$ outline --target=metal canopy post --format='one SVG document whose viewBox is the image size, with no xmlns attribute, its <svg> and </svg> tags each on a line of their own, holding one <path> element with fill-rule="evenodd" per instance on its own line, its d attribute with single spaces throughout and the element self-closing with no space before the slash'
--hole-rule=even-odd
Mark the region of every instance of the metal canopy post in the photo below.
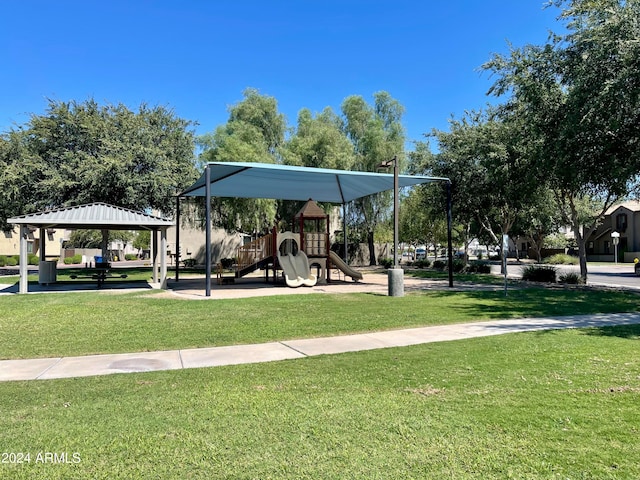
<svg viewBox="0 0 640 480">
<path fill-rule="evenodd" d="M 205 169 L 205 193 L 206 203 L 205 207 L 206 223 L 205 268 L 205 277 L 206 275 L 205 283 L 206 287 L 205 295 L 210 298 L 211 294 L 211 238 L 211 196 L 210 173 L 210 167 L 208 163 Z"/>
<path fill-rule="evenodd" d="M 447 183 L 447 224 L 448 246 L 448 266 L 449 274 L 448 272 L 449 287 L 453 287 L 453 265 L 452 242 L 452 201 L 451 182 L 450 179 Z"/>
<path fill-rule="evenodd" d="M 176 255 L 175 276 L 175 281 L 178 282 L 179 280 L 179 275 L 180 253 L 180 198 L 178 195 L 176 198 L 176 232 L 175 236 L 176 240 Z"/>
<path fill-rule="evenodd" d="M 348 252 L 347 229 L 347 216 L 346 203 L 343 203 L 343 232 L 344 254 L 344 259 L 343 259 L 348 265 Z"/>
</svg>

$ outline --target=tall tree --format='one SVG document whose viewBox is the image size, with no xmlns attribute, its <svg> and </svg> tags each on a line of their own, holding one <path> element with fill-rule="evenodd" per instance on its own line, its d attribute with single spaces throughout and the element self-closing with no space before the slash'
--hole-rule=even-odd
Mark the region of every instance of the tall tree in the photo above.
<svg viewBox="0 0 640 480">
<path fill-rule="evenodd" d="M 439 244 L 447 244 L 447 226 L 444 208 L 439 200 L 434 197 L 441 195 L 442 191 L 439 185 L 420 185 L 410 190 L 409 194 L 403 199 L 399 222 L 400 240 L 414 246 L 422 244 L 427 245 L 433 245 L 436 250 Z"/>
<path fill-rule="evenodd" d="M 91 99 L 84 102 L 64 102 L 50 101 L 45 115 L 33 115 L 27 124 L 4 135 L 0 153 L 7 175 L 2 179 L 3 187 L 10 192 L 9 201 L 14 214 L 25 213 L 48 207 L 68 206 L 100 201 L 138 210 L 156 209 L 167 215 L 173 211 L 175 193 L 192 183 L 197 175 L 194 162 L 194 134 L 188 129 L 193 123 L 178 118 L 165 107 L 152 107 L 142 104 L 136 113 L 121 104 L 101 106 Z"/>
<path fill-rule="evenodd" d="M 521 105 L 532 135 L 536 140 L 537 163 L 555 196 L 567 223 L 572 227 L 578 246 L 582 279 L 587 281 L 586 242 L 610 206 L 630 193 L 637 185 L 637 178 L 640 166 L 640 92 L 640 3 L 636 0 L 558 0 L 553 4 L 564 9 L 560 17 L 566 21 L 568 34 L 560 36 L 552 36 L 546 45 L 513 48 L 508 56 L 496 55 L 484 66 L 498 77 L 490 93 L 508 97 L 507 106 Z"/>
<path fill-rule="evenodd" d="M 281 151 L 283 163 L 287 165 L 347 170 L 351 170 L 354 160 L 353 146 L 341 128 L 342 122 L 340 118 L 330 107 L 326 107 L 322 112 L 314 116 L 308 108 L 300 110 L 296 127 L 290 138 L 286 141 L 284 147 Z M 286 221 L 291 221 L 302 206 L 304 202 L 284 201 L 278 201 L 278 217 Z M 332 207 L 328 205 L 324 205 L 325 210 L 329 211 Z"/>
<path fill-rule="evenodd" d="M 470 229 L 475 224 L 480 225 L 495 245 L 501 244 L 501 235 L 509 235 L 519 213 L 526 208 L 538 184 L 531 166 L 528 143 L 521 120 L 516 114 L 491 110 L 485 112 L 469 112 L 460 120 L 451 119 L 449 132 L 434 130 L 432 134 L 438 141 L 440 152 L 431 170 L 432 174 L 451 178 L 456 222 L 463 225 L 468 234 L 481 234 Z"/>
<path fill-rule="evenodd" d="M 281 163 L 281 150 L 284 144 L 287 128 L 285 116 L 278 112 L 276 99 L 259 93 L 257 89 L 248 89 L 243 92 L 244 99 L 229 108 L 229 118 L 226 124 L 217 127 L 215 131 L 199 138 L 198 142 L 203 151 L 199 157 L 202 164 L 212 161 L 241 162 Z M 276 219 L 277 201 L 270 199 L 257 199 L 235 198 L 224 199 L 214 198 L 213 203 L 213 211 L 218 224 L 231 231 L 263 231 L 273 225 Z"/>
<path fill-rule="evenodd" d="M 284 158 L 284 164 L 321 168 L 350 170 L 354 162 L 353 146 L 341 128 L 341 120 L 329 106 L 319 114 L 314 117 L 309 109 L 302 109 L 298 115 L 297 128 L 287 143 Z"/>
<path fill-rule="evenodd" d="M 344 131 L 354 146 L 355 160 L 352 169 L 362 171 L 375 171 L 381 162 L 397 157 L 401 172 L 405 165 L 404 150 L 405 133 L 401 121 L 405 108 L 385 91 L 374 93 L 374 102 L 371 106 L 360 96 L 351 96 L 345 99 L 341 107 L 344 119 Z M 390 191 L 354 200 L 349 209 L 352 226 L 361 231 L 369 246 L 370 264 L 375 265 L 374 233 L 377 225 L 389 217 L 392 195 Z"/>
</svg>

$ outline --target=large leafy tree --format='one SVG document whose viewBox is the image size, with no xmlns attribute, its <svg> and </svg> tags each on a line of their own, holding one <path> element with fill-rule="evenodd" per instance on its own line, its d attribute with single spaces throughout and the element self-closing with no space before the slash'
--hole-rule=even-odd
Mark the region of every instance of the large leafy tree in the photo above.
<svg viewBox="0 0 640 480">
<path fill-rule="evenodd" d="M 497 55 L 484 66 L 498 76 L 491 93 L 507 97 L 506 107 L 521 105 L 532 135 L 536 140 L 536 162 L 553 192 L 566 222 L 572 227 L 578 246 L 582 278 L 587 280 L 586 242 L 610 206 L 636 188 L 640 162 L 640 43 L 640 2 L 636 0 L 557 0 L 555 5 L 564 9 L 560 17 L 566 21 L 567 35 L 552 36 L 546 45 L 513 48 L 508 56 Z"/>
<path fill-rule="evenodd" d="M 242 100 L 229 108 L 229 117 L 227 123 L 216 128 L 215 132 L 201 136 L 198 140 L 203 151 L 199 157 L 202 164 L 210 161 L 276 163 L 281 163 L 281 150 L 284 144 L 287 127 L 285 116 L 278 111 L 276 98 L 260 94 L 257 89 L 246 89 Z M 261 231 L 269 228 L 276 221 L 277 209 L 277 201 L 270 199 L 257 199 L 235 198 L 224 199 L 214 198 L 212 207 L 216 223 L 229 230 L 250 231 L 256 230 Z"/>
<path fill-rule="evenodd" d="M 42 195 L 42 189 L 40 183 L 44 176 L 45 165 L 40 158 L 30 152 L 28 144 L 29 140 L 27 132 L 20 130 L 13 130 L 0 137 L 0 181 L 0 189 L 2 193 L 0 197 L 0 228 L 6 231 L 10 231 L 14 227 L 6 223 L 7 219 L 18 214 L 35 212 L 47 205 L 47 201 Z"/>
<path fill-rule="evenodd" d="M 150 107 L 144 104 L 135 112 L 121 104 L 102 106 L 91 99 L 84 102 L 49 102 L 45 115 L 33 115 L 27 124 L 4 135 L 0 147 L 0 159 L 5 174 L 0 181 L 4 191 L 9 193 L 2 202 L 2 221 L 12 214 L 27 213 L 49 207 L 68 206 L 100 201 L 134 209 L 156 209 L 166 214 L 172 212 L 176 193 L 193 182 L 197 174 L 194 162 L 194 134 L 189 129 L 193 123 L 176 117 L 173 112 L 163 107 Z"/>
<path fill-rule="evenodd" d="M 433 245 L 437 252 L 438 245 L 447 243 L 447 226 L 445 210 L 440 199 L 443 190 L 440 185 L 420 185 L 410 190 L 407 196 L 403 199 L 400 214 L 399 224 L 401 241 L 414 246 L 422 244 L 427 245 Z"/>
<path fill-rule="evenodd" d="M 341 128 L 342 123 L 340 117 L 335 114 L 331 108 L 327 107 L 319 114 L 314 117 L 310 110 L 305 108 L 299 112 L 297 127 L 294 133 L 286 144 L 284 164 L 297 165 L 309 167 L 350 170 L 354 162 L 354 155 L 353 146 Z"/>
<path fill-rule="evenodd" d="M 318 168 L 351 170 L 354 160 L 353 146 L 341 129 L 342 122 L 339 116 L 335 114 L 330 107 L 326 107 L 322 112 L 314 116 L 308 108 L 300 109 L 296 128 L 282 150 L 282 159 L 284 164 Z M 304 202 L 280 201 L 278 213 L 280 218 L 290 222 L 302 206 Z M 331 210 L 331 205 L 324 205 L 327 211 Z"/>
<path fill-rule="evenodd" d="M 481 236 L 481 232 L 471 228 L 477 225 L 489 236 L 493 244 L 501 244 L 501 234 L 510 234 L 518 216 L 528 205 L 537 188 L 538 183 L 531 167 L 531 158 L 529 154 L 529 142 L 520 118 L 516 113 L 489 110 L 488 112 L 468 112 L 461 120 L 451 119 L 449 132 L 435 130 L 432 134 L 437 140 L 440 152 L 432 163 L 430 170 L 432 174 L 450 178 L 452 183 L 452 193 L 456 223 L 463 226 L 461 236 L 468 241 L 470 235 Z"/>
<path fill-rule="evenodd" d="M 352 169 L 362 171 L 377 171 L 377 165 L 396 156 L 401 172 L 404 167 L 404 146 L 405 134 L 401 121 L 405 108 L 385 91 L 374 93 L 374 102 L 371 106 L 360 96 L 351 96 L 345 99 L 341 107 L 344 119 L 344 131 L 353 144 L 355 158 Z M 350 204 L 349 212 L 351 225 L 361 232 L 369 245 L 370 264 L 375 266 L 374 234 L 377 226 L 390 217 L 392 196 L 390 191 L 357 199 Z"/>
</svg>

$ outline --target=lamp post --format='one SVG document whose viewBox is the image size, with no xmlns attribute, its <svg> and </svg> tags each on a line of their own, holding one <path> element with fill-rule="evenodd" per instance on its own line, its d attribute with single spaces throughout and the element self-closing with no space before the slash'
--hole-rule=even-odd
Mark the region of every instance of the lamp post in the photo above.
<svg viewBox="0 0 640 480">
<path fill-rule="evenodd" d="M 618 259 L 617 250 L 619 242 L 620 234 L 620 233 L 616 231 L 611 232 L 612 242 L 614 246 L 614 261 L 616 265 L 617 263 L 617 257 Z"/>
<path fill-rule="evenodd" d="M 398 166 L 397 155 L 390 160 L 386 161 L 380 163 L 376 168 L 388 168 L 393 164 L 393 208 L 394 226 L 393 249 L 393 268 L 388 270 L 388 296 L 404 296 L 403 269 L 399 267 L 398 256 L 398 247 L 399 231 L 398 224 L 399 202 L 399 193 Z"/>
</svg>

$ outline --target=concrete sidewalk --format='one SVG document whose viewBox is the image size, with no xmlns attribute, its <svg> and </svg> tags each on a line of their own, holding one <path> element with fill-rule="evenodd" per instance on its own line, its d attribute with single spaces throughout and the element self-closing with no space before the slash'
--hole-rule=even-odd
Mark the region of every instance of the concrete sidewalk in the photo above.
<svg viewBox="0 0 640 480">
<path fill-rule="evenodd" d="M 321 338 L 305 339 L 258 344 L 179 350 L 39 359 L 11 360 L 0 361 L 0 381 L 33 380 L 79 377 L 124 373 L 211 367 L 302 358 L 312 356 L 342 353 L 464 339 L 518 332 L 568 328 L 579 328 L 640 324 L 640 313 L 609 314 L 503 320 L 397 330 Z"/>
</svg>

